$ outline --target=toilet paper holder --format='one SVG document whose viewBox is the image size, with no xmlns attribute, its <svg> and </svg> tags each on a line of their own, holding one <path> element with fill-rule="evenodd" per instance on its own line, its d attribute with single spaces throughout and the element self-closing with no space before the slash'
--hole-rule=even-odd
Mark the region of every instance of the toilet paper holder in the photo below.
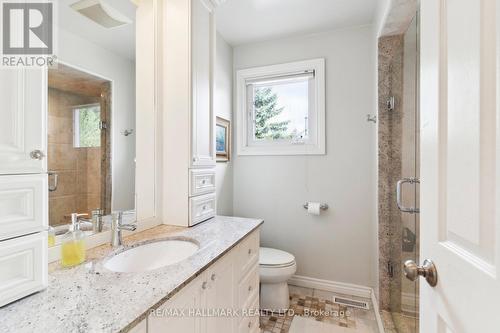
<svg viewBox="0 0 500 333">
<path fill-rule="evenodd" d="M 329 208 L 328 204 L 324 203 L 322 204 L 320 204 L 320 209 L 323 210 L 327 210 Z M 308 209 L 309 207 L 309 203 L 306 203 L 303 205 L 304 209 Z"/>
</svg>

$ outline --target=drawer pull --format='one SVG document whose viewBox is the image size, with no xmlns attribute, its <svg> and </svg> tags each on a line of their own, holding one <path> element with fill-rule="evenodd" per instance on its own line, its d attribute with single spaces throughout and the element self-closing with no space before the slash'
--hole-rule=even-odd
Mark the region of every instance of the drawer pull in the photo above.
<svg viewBox="0 0 500 333">
<path fill-rule="evenodd" d="M 203 282 L 202 287 L 203 290 L 207 289 L 207 282 L 205 282 L 207 281 Z"/>
<path fill-rule="evenodd" d="M 205 204 L 202 208 L 203 211 L 207 210 L 208 206 L 206 205 Z"/>
<path fill-rule="evenodd" d="M 252 253 L 252 249 L 250 249 L 252 248 L 248 249 L 248 255 L 251 255 Z"/>
<path fill-rule="evenodd" d="M 248 328 L 251 328 L 252 327 L 252 323 L 251 320 L 248 324 Z"/>
<path fill-rule="evenodd" d="M 205 185 L 207 182 L 204 178 L 201 182 L 202 185 Z"/>
<path fill-rule="evenodd" d="M 248 290 L 250 293 L 253 289 L 253 287 L 251 286 L 250 287 L 249 285 Z"/>
<path fill-rule="evenodd" d="M 216 274 L 212 274 L 211 276 L 211 280 L 214 281 L 216 280 Z"/>
</svg>

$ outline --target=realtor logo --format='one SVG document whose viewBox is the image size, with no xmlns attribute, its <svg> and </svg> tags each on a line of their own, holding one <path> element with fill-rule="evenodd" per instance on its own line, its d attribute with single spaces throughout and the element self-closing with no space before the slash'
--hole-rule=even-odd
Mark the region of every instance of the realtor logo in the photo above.
<svg viewBox="0 0 500 333">
<path fill-rule="evenodd" d="M 53 54 L 53 3 L 39 3 L 3 2 L 2 6 L 3 18 L 2 28 L 3 52 L 4 55 L 49 55 Z"/>
</svg>

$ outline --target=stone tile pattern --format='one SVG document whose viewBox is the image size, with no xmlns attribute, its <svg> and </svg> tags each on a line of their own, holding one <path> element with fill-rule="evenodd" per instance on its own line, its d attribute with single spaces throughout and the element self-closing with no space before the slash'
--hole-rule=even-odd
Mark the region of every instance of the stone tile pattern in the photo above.
<svg viewBox="0 0 500 333">
<path fill-rule="evenodd" d="M 393 36 L 379 38 L 379 45 L 378 94 L 379 98 L 378 127 L 378 140 L 379 144 L 378 151 L 379 163 L 378 167 L 379 177 L 378 191 L 379 237 L 379 300 L 381 310 L 401 312 L 401 271 L 400 267 L 402 260 L 401 246 L 402 240 L 401 214 L 396 204 L 395 189 L 397 181 L 401 178 L 402 162 L 402 111 L 403 89 L 403 35 Z M 390 96 L 395 96 L 395 110 L 391 111 L 387 110 L 386 102 Z M 391 278 L 388 265 L 390 261 L 395 269 Z"/>
<path fill-rule="evenodd" d="M 75 94 L 49 87 L 48 155 L 48 170 L 58 172 L 58 190 L 49 193 L 49 217 L 50 225 L 59 225 L 69 223 L 69 214 L 74 213 L 89 213 L 94 209 L 101 207 L 101 148 L 73 148 L 73 118 L 72 107 L 79 105 L 91 104 L 99 102 L 99 98 Z"/>
<path fill-rule="evenodd" d="M 63 269 L 56 264 L 52 265 L 48 289 L 0 308 L 0 332 L 30 333 L 35 332 L 63 333 L 70 332 L 88 333 L 93 332 L 127 332 L 145 318 L 152 309 L 157 309 L 181 289 L 263 223 L 262 220 L 219 216 L 191 228 L 179 228 L 162 225 L 125 238 L 125 247 L 114 250 L 107 244 L 88 251 L 87 262 L 71 269 Z M 179 263 L 147 272 L 127 273 L 115 273 L 104 269 L 103 262 L 109 257 L 126 249 L 156 240 L 169 238 L 182 239 L 189 238 L 199 243 L 200 249 L 196 254 Z"/>
<path fill-rule="evenodd" d="M 101 166 L 101 208 L 104 212 L 107 215 L 111 214 L 112 186 L 112 166 L 111 143 L 111 134 L 112 122 L 113 120 L 111 116 L 112 101 L 111 96 L 111 82 L 105 82 L 101 84 L 101 96 L 100 100 L 101 108 L 101 120 L 107 124 L 107 130 L 101 131 L 101 141 L 102 145 L 105 149 L 102 155 Z"/>
<path fill-rule="evenodd" d="M 283 315 L 261 312 L 260 323 L 261 333 L 288 333 L 294 316 L 305 316 L 314 317 L 315 320 L 342 327 L 356 329 L 356 323 L 362 321 L 369 324 L 374 329 L 369 333 L 378 333 L 377 325 L 373 310 L 366 310 L 340 305 L 333 302 L 333 296 L 342 296 L 348 298 L 355 299 L 354 297 L 345 295 L 337 295 L 331 292 L 319 291 L 314 292 L 312 289 L 304 288 L 291 287 L 290 294 L 290 307 L 292 311 Z M 332 313 L 334 315 L 324 315 L 320 311 Z M 366 298 L 361 300 L 370 302 Z"/>
<path fill-rule="evenodd" d="M 381 311 L 381 315 L 385 331 L 385 333 L 412 333 L 419 332 L 419 323 L 418 319 L 413 316 L 408 316 L 395 312 Z"/>
</svg>

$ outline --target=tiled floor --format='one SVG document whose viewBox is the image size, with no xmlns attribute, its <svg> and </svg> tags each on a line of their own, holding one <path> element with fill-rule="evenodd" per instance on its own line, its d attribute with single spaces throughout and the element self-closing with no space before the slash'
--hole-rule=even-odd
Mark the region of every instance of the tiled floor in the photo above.
<svg viewBox="0 0 500 333">
<path fill-rule="evenodd" d="M 261 314 L 261 333 L 289 333 L 294 317 L 299 316 L 306 318 L 314 319 L 314 321 L 301 321 L 302 325 L 310 323 L 311 329 L 303 333 L 319 333 L 315 320 L 323 323 L 321 332 L 327 331 L 332 333 L 339 332 L 344 332 L 346 328 L 355 333 L 379 333 L 376 319 L 371 300 L 362 298 L 313 289 L 290 286 L 291 313 L 285 315 L 267 314 Z M 365 301 L 370 304 L 370 310 L 366 310 L 349 307 L 333 303 L 333 296 L 342 296 L 342 297 Z M 330 328 L 325 331 L 325 327 Z"/>
</svg>

